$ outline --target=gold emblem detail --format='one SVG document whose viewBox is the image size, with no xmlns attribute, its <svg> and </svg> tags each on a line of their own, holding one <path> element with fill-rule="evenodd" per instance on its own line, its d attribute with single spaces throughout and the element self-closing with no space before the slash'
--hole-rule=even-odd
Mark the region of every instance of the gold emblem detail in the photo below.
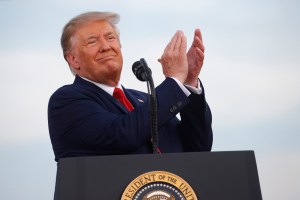
<svg viewBox="0 0 300 200">
<path fill-rule="evenodd" d="M 180 177 L 176 175 L 169 172 L 161 171 L 151 171 L 153 172 L 148 172 L 141 175 L 136 178 L 127 186 L 122 195 L 121 200 L 158 200 L 156 199 L 165 200 L 173 200 L 177 199 L 184 200 L 197 200 L 197 196 L 189 184 L 184 180 Z"/>
</svg>

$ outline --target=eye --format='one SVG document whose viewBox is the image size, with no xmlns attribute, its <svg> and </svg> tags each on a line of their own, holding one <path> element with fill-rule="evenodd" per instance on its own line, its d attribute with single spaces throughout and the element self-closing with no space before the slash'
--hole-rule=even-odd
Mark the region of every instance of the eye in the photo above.
<svg viewBox="0 0 300 200">
<path fill-rule="evenodd" d="M 113 35 L 111 35 L 107 37 L 107 40 L 113 40 L 117 38 Z"/>
<path fill-rule="evenodd" d="M 97 40 L 93 39 L 94 40 L 90 40 L 86 43 L 89 45 L 92 45 L 97 43 Z"/>
</svg>

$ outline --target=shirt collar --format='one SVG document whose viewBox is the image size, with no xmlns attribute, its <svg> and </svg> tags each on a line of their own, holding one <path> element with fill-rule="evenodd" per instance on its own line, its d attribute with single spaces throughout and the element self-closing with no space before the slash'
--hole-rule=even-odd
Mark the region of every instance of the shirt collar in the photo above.
<svg viewBox="0 0 300 200">
<path fill-rule="evenodd" d="M 115 87 L 110 86 L 103 84 L 92 81 L 86 78 L 80 76 L 81 78 L 85 80 L 94 84 L 99 87 L 112 96 L 113 96 L 113 94 Z M 117 86 L 117 88 L 121 88 L 119 89 L 123 90 L 121 85 L 120 82 L 119 82 Z"/>
</svg>

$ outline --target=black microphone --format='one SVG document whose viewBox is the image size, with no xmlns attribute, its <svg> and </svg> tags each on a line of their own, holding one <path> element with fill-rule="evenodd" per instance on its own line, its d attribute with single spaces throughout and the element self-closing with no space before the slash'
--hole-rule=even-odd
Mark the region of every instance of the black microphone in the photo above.
<svg viewBox="0 0 300 200">
<path fill-rule="evenodd" d="M 151 69 L 149 68 L 145 62 L 147 62 L 143 59 L 139 60 L 141 61 L 136 61 L 132 66 L 132 70 L 134 74 L 137 78 L 138 80 L 143 81 L 149 81 L 149 79 L 152 73 Z M 147 72 L 147 70 L 150 74 L 149 77 Z"/>
<path fill-rule="evenodd" d="M 132 70 L 137 79 L 141 81 L 146 81 L 147 83 L 148 93 L 150 96 L 150 107 L 151 105 L 150 114 L 151 128 L 152 144 L 153 152 L 154 154 L 158 154 L 158 133 L 157 106 L 157 102 L 155 89 L 151 70 L 148 66 L 147 63 L 144 58 L 139 59 L 141 60 L 135 62 L 132 67 Z"/>
</svg>

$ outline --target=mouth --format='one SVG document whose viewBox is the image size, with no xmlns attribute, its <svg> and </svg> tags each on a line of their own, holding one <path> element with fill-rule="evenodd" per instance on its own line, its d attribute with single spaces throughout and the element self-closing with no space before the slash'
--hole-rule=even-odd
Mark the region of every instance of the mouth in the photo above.
<svg viewBox="0 0 300 200">
<path fill-rule="evenodd" d="M 104 56 L 100 58 L 95 59 L 98 61 L 104 61 L 113 59 L 115 56 L 113 55 L 106 55 L 108 56 Z"/>
</svg>

